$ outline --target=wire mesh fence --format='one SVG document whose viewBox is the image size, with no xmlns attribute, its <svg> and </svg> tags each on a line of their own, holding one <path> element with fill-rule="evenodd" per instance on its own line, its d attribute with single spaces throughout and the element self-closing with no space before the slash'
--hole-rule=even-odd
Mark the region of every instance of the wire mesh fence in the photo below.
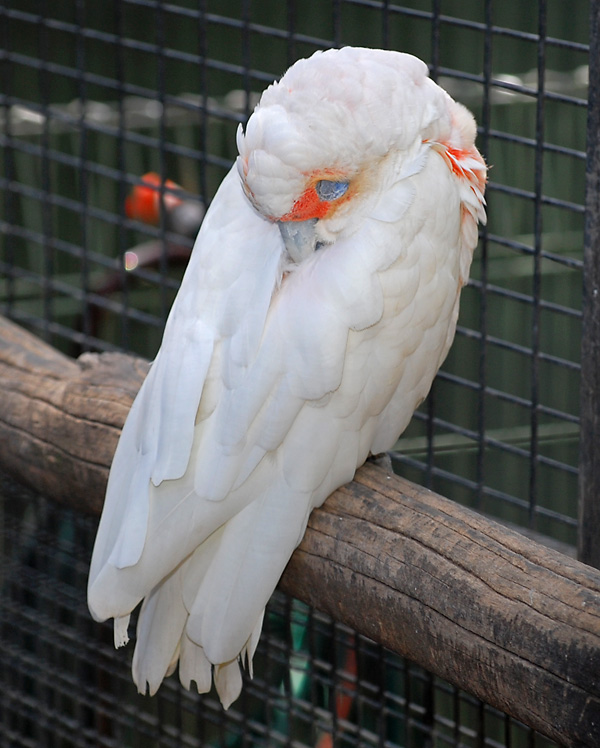
<svg viewBox="0 0 600 748">
<path fill-rule="evenodd" d="M 158 0 L 115 0 L 106 4 L 0 1 L 0 125 L 1 249 L 0 310 L 66 352 L 124 350 L 153 357 L 201 215 L 235 156 L 235 131 L 252 110 L 260 92 L 293 61 L 318 49 L 349 44 L 400 49 L 425 58 L 435 79 L 474 112 L 480 126 L 479 145 L 491 167 L 487 196 L 489 217 L 463 299 L 456 341 L 430 395 L 397 445 L 395 467 L 403 475 L 488 514 L 574 548 L 578 530 L 579 385 L 584 231 L 589 4 L 503 2 L 336 0 L 311 4 L 269 0 L 162 2 Z M 250 686 L 242 708 L 224 717 L 211 699 L 198 699 L 169 684 L 165 695 L 152 704 L 133 695 L 122 656 L 99 644 L 81 598 L 93 527 L 31 496 L 17 512 L 6 502 L 2 649 L 12 666 L 4 668 L 3 723 L 12 725 L 6 745 L 161 745 L 317 743 L 323 733 L 355 745 L 547 745 L 504 717 L 287 599 L 275 599 L 261 654 L 269 664 Z M 162 208 L 150 224 L 128 209 L 127 197 L 149 171 L 157 173 Z M 173 224 L 168 199 L 195 206 L 195 220 Z M 350 711 L 337 717 L 335 704 L 350 692 Z M 348 676 L 346 653 L 354 651 L 357 664 Z M 295 630 L 314 647 L 294 645 Z"/>
<path fill-rule="evenodd" d="M 530 746 L 549 748 L 555 744 L 445 682 L 304 605 L 277 592 L 269 605 L 251 680 L 246 677 L 242 697 L 225 713 L 215 693 L 202 697 L 181 688 L 176 678 L 166 679 L 155 698 L 139 696 L 130 678 L 131 652 L 114 651 L 112 628 L 91 622 L 85 598 L 90 547 L 96 530 L 96 520 L 59 506 L 3 479 L 1 489 L 2 535 L 0 627 L 0 746 L 124 747 L 235 746 L 427 746 Z"/>
</svg>

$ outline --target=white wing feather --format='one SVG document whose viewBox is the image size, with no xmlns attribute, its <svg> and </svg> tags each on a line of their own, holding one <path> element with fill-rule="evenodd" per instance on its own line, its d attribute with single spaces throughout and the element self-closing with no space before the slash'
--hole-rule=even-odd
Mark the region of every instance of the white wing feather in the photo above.
<svg viewBox="0 0 600 748">
<path fill-rule="evenodd" d="M 186 474 L 195 440 L 212 444 L 213 433 L 227 429 L 210 421 L 213 409 L 222 407 L 223 389 L 249 365 L 260 340 L 273 291 L 278 281 L 280 246 L 279 232 L 273 225 L 259 218 L 244 197 L 236 171 L 232 169 L 222 185 L 204 221 L 187 271 L 167 324 L 161 349 L 131 409 L 112 465 L 105 506 L 96 541 L 90 574 L 90 604 L 94 612 L 94 600 L 104 601 L 104 594 L 93 592 L 99 576 L 109 568 L 123 569 L 137 564 L 148 541 L 148 516 L 151 496 L 160 496 L 162 486 L 169 487 Z M 216 500 L 224 498 L 229 487 L 219 490 L 220 473 L 210 450 L 197 461 L 199 468 L 205 467 L 206 481 L 200 487 L 201 492 Z M 233 362 L 228 356 L 214 355 L 214 346 L 246 350 L 246 355 Z M 210 426 L 202 431 L 194 428 L 199 411 Z M 221 261 L 225 238 L 230 263 Z M 257 240 L 248 247 L 247 237 L 248 226 Z M 209 402 L 199 405 L 206 385 Z M 219 438 L 215 447 L 220 457 L 224 446 Z M 161 516 L 166 502 L 157 497 Z M 187 497 L 176 492 L 183 507 Z M 224 359 L 228 365 L 218 367 Z M 193 481 L 187 492 L 193 491 Z"/>
</svg>

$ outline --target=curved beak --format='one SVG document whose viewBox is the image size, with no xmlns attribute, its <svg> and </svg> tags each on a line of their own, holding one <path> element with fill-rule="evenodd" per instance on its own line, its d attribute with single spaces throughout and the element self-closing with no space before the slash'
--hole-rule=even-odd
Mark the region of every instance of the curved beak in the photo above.
<svg viewBox="0 0 600 748">
<path fill-rule="evenodd" d="M 279 221 L 277 224 L 281 233 L 286 249 L 291 260 L 296 263 L 299 263 L 306 259 L 315 251 L 317 243 L 315 232 L 315 226 L 318 218 L 312 218 L 304 221 Z"/>
</svg>

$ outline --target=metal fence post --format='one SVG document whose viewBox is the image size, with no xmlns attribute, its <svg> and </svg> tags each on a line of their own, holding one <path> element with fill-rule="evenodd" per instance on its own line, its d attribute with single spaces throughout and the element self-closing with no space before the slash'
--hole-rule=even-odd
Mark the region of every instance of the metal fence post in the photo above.
<svg viewBox="0 0 600 748">
<path fill-rule="evenodd" d="M 579 521 L 578 555 L 581 561 L 600 569 L 600 330 L 600 0 L 591 0 L 589 69 L 589 92 L 587 146 L 586 212 L 583 283 L 583 315 L 581 381 L 581 426 Z"/>
</svg>

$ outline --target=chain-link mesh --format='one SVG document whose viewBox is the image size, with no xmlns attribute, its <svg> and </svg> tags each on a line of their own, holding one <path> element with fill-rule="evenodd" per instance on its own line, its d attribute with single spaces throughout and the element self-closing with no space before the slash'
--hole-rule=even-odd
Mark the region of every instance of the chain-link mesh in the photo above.
<svg viewBox="0 0 600 748">
<path fill-rule="evenodd" d="M 464 296 L 455 345 L 429 397 L 398 444 L 395 467 L 407 477 L 498 518 L 573 547 L 577 533 L 577 470 L 579 427 L 579 368 L 588 52 L 588 3 L 412 0 L 401 5 L 375 0 L 330 0 L 326 2 L 113 0 L 107 3 L 7 1 L 0 2 L 0 170 L 1 206 L 0 310 L 73 356 L 84 350 L 128 350 L 152 358 L 193 241 L 194 230 L 172 224 L 165 209 L 151 226 L 127 210 L 127 197 L 149 171 L 158 173 L 165 205 L 172 194 L 199 209 L 208 204 L 235 156 L 235 129 L 250 113 L 261 90 L 293 61 L 318 49 L 347 44 L 394 48 L 416 54 L 430 63 L 432 76 L 475 113 L 480 126 L 479 145 L 491 167 L 487 196 L 489 217 Z M 255 681 L 245 689 L 242 706 L 224 716 L 213 701 L 188 695 L 171 683 L 156 702 L 134 697 L 122 652 L 113 654 L 108 640 L 102 645 L 82 603 L 90 536 L 89 522 L 32 499 L 7 509 L 3 598 L 3 718 L 10 727 L 6 745 L 163 745 L 316 743 L 321 732 L 336 732 L 342 741 L 368 745 L 519 745 L 520 727 L 349 632 L 280 597 L 273 602 Z M 334 683 L 350 697 L 349 716 L 336 718 Z M 357 662 L 347 677 L 349 652 Z"/>
</svg>

